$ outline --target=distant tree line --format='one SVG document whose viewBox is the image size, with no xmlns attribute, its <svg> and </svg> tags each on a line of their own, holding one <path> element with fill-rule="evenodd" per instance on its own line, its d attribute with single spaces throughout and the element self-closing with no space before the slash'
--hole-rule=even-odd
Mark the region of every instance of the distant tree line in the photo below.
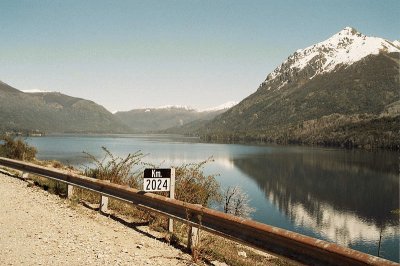
<svg viewBox="0 0 400 266">
<path fill-rule="evenodd" d="M 202 140 L 210 142 L 239 143 L 249 143 L 253 142 L 262 143 L 273 143 L 285 145 L 287 144 L 312 145 L 347 148 L 378 149 L 400 150 L 400 116 L 394 117 L 380 117 L 369 115 L 359 115 L 347 116 L 338 114 L 334 114 L 329 116 L 318 119 L 306 121 L 296 125 L 291 125 L 280 127 L 276 127 L 272 129 L 231 132 L 220 130 L 218 132 L 200 133 L 199 135 Z"/>
</svg>

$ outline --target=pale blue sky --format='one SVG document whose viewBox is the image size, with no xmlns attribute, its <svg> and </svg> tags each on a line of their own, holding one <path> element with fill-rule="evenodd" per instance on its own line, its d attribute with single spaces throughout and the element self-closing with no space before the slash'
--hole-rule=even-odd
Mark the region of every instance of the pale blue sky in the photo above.
<svg viewBox="0 0 400 266">
<path fill-rule="evenodd" d="M 36 1 L 0 0 L 0 80 L 22 90 L 38 89 L 55 91 L 92 100 L 104 106 L 110 111 L 159 106 L 173 104 L 204 108 L 215 106 L 231 100 L 239 101 L 254 92 L 267 75 L 294 51 L 326 39 L 346 26 L 352 26 L 367 35 L 383 37 L 391 40 L 400 39 L 400 1 L 379 0 L 375 1 L 362 0 L 256 1 L 217 1 L 176 0 L 130 1 L 76 1 L 68 0 Z"/>
</svg>

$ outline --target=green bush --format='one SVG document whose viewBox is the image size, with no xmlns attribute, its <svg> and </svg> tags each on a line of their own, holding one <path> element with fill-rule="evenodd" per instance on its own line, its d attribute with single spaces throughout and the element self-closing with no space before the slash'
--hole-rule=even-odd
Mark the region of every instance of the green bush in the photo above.
<svg viewBox="0 0 400 266">
<path fill-rule="evenodd" d="M 9 136 L 2 136 L 1 139 L 3 143 L 0 146 L 0 155 L 7 158 L 26 161 L 33 161 L 35 158 L 37 152 L 36 148 L 28 145 L 23 139 L 19 138 L 13 138 Z"/>
</svg>

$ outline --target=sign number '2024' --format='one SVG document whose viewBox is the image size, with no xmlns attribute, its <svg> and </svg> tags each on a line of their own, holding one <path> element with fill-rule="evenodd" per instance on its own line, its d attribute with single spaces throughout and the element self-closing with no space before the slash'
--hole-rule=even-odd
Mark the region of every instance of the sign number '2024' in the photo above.
<svg viewBox="0 0 400 266">
<path fill-rule="evenodd" d="M 147 178 L 145 179 L 144 180 L 144 190 L 147 191 L 169 191 L 170 185 L 170 178 Z"/>
<path fill-rule="evenodd" d="M 174 189 L 175 179 L 175 169 L 173 168 L 162 168 L 160 169 L 145 169 L 144 171 L 143 190 L 147 192 L 162 192 L 162 191 L 171 193 L 171 195 L 174 195 L 174 191 L 171 192 L 171 189 Z M 173 188 L 170 187 L 172 186 Z"/>
</svg>

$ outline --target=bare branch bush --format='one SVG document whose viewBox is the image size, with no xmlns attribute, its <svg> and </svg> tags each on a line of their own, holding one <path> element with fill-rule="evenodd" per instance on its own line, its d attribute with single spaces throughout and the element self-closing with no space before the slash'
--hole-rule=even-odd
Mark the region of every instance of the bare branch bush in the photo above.
<svg viewBox="0 0 400 266">
<path fill-rule="evenodd" d="M 117 156 L 113 155 L 106 147 L 102 147 L 102 149 L 105 153 L 104 157 L 100 160 L 93 155 L 87 152 L 83 152 L 87 157 L 94 165 L 94 167 L 86 167 L 84 170 L 84 175 L 98 179 L 103 180 L 108 180 L 112 183 L 127 185 L 136 188 L 140 188 L 142 184 L 142 175 L 143 169 L 147 164 L 142 161 L 145 155 L 139 151 L 128 155 L 124 158 Z"/>
<path fill-rule="evenodd" d="M 234 187 L 229 187 L 224 190 L 223 194 L 224 208 L 224 212 L 227 213 L 244 218 L 250 218 L 251 214 L 255 211 L 255 209 L 251 207 L 249 203 L 250 201 L 248 196 L 240 187 L 236 186 Z"/>
<path fill-rule="evenodd" d="M 194 204 L 200 204 L 209 207 L 213 203 L 217 203 L 221 202 L 221 196 L 219 183 L 215 180 L 215 175 L 204 175 L 204 165 L 212 160 L 211 158 L 200 163 L 184 164 L 176 168 L 176 183 L 175 198 L 182 201 Z"/>
</svg>

